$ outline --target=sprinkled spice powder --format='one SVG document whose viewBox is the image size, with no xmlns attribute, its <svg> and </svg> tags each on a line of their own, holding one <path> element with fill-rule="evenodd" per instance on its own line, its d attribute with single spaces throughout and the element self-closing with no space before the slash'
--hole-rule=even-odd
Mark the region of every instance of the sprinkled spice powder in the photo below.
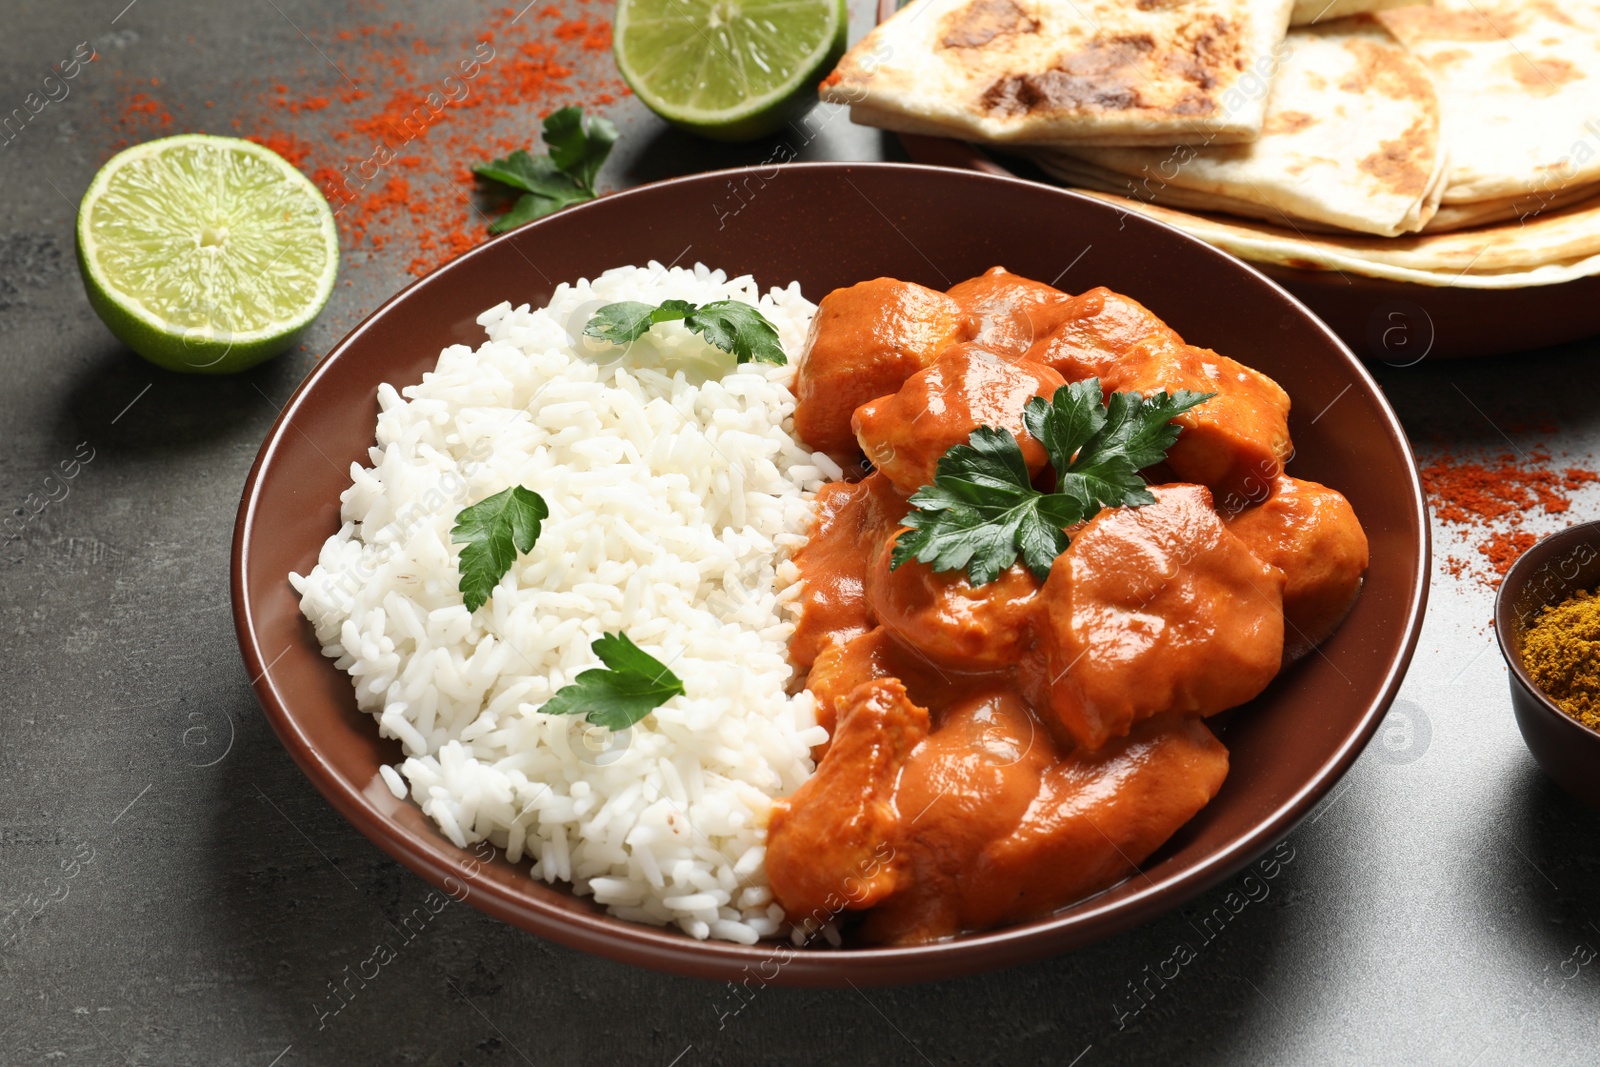
<svg viewBox="0 0 1600 1067">
<path fill-rule="evenodd" d="M 1471 549 L 1471 555 L 1446 554 L 1442 561 L 1446 571 L 1457 578 L 1476 578 L 1494 589 L 1518 557 L 1536 542 L 1538 535 L 1522 528 L 1529 515 L 1563 515 L 1571 509 L 1573 493 L 1600 479 L 1600 473 L 1576 466 L 1556 467 L 1549 451 L 1540 446 L 1520 456 L 1504 454 L 1488 459 L 1464 459 L 1445 451 L 1420 468 L 1422 480 L 1434 517 L 1459 533 L 1458 545 Z"/>
<path fill-rule="evenodd" d="M 119 126 L 128 132 L 132 140 L 143 140 L 179 132 L 173 129 L 173 116 L 157 99 L 150 95 L 150 91 L 159 87 L 160 83 L 158 78 L 139 79 L 134 81 L 121 77 L 119 88 L 121 103 L 118 119 Z"/>
<path fill-rule="evenodd" d="M 484 241 L 493 212 L 506 206 L 476 204 L 470 164 L 534 145 L 543 117 L 573 102 L 596 112 L 629 93 L 611 62 L 611 23 L 580 10 L 589 0 L 569 1 L 567 7 L 502 8 L 486 18 L 461 20 L 473 29 L 446 40 L 423 40 L 409 24 L 366 25 L 311 37 L 339 73 L 326 66 L 302 65 L 291 80 L 280 74 L 257 94 L 259 109 L 232 119 L 233 132 L 273 149 L 309 176 L 328 198 L 336 213 L 347 265 L 358 265 L 391 248 L 407 271 L 419 277 Z M 152 79 L 125 83 L 114 122 L 122 139 L 112 150 L 149 138 L 200 128 L 223 133 L 208 116 L 191 126 L 181 106 L 165 104 L 153 95 L 160 85 Z M 369 0 L 360 9 L 382 11 Z"/>
</svg>

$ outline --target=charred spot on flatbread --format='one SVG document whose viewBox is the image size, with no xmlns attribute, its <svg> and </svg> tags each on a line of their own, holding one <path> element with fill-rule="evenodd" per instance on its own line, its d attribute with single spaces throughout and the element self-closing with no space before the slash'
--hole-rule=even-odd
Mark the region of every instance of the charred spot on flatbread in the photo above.
<svg viewBox="0 0 1600 1067">
<path fill-rule="evenodd" d="M 1447 49 L 1424 57 L 1426 62 L 1434 69 L 1442 71 L 1452 65 L 1470 58 L 1471 53 L 1463 49 Z"/>
<path fill-rule="evenodd" d="M 1487 11 L 1475 8 L 1471 10 L 1450 10 L 1437 7 L 1424 6 L 1403 8 L 1384 15 L 1391 25 L 1404 25 L 1419 38 L 1433 41 L 1492 42 L 1515 36 L 1524 31 L 1528 23 L 1522 13 L 1507 10 Z"/>
<path fill-rule="evenodd" d="M 1400 137 L 1380 142 L 1379 150 L 1362 159 L 1358 166 L 1397 194 L 1405 196 L 1421 195 L 1426 189 L 1434 171 L 1435 141 L 1433 131 L 1420 122 L 1412 124 Z"/>
<path fill-rule="evenodd" d="M 1023 113 L 1041 109 L 1082 110 L 1086 109 L 1123 110 L 1144 106 L 1138 87 L 1143 77 L 1138 65 L 1140 60 L 1155 50 L 1155 42 L 1147 35 L 1126 35 L 1105 40 L 1091 40 L 1081 50 L 1060 56 L 1055 68 L 1036 73 L 1010 76 L 996 80 L 983 94 L 982 101 L 987 110 L 1003 115 Z"/>
<path fill-rule="evenodd" d="M 1535 96 L 1553 95 L 1563 84 L 1585 77 L 1574 65 L 1563 59 L 1555 57 L 1532 57 L 1520 52 L 1502 59 L 1501 64 L 1526 91 Z"/>
<path fill-rule="evenodd" d="M 1433 95 L 1432 86 L 1408 59 L 1400 56 L 1393 49 L 1380 46 L 1370 40 L 1355 38 L 1344 42 L 1344 46 L 1356 59 L 1356 65 L 1339 84 L 1342 90 L 1352 93 L 1378 92 L 1397 100 L 1426 98 Z"/>
<path fill-rule="evenodd" d="M 1180 40 L 1179 47 L 1169 52 L 1166 61 L 1169 68 L 1200 88 L 1208 90 L 1216 87 L 1223 75 L 1242 71 L 1246 66 L 1238 49 L 1237 36 L 1226 20 L 1214 15 L 1209 20 L 1192 27 L 1187 40 Z"/>
<path fill-rule="evenodd" d="M 1289 110 L 1276 113 L 1269 113 L 1263 127 L 1263 136 L 1272 135 L 1297 133 L 1312 126 L 1318 121 L 1316 117 L 1304 111 Z"/>
<path fill-rule="evenodd" d="M 947 15 L 943 21 L 940 43 L 943 48 L 974 48 L 984 46 L 998 37 L 1013 34 L 1038 33 L 1040 21 L 1031 16 L 1014 0 L 973 0 L 969 4 Z"/>
<path fill-rule="evenodd" d="M 1218 86 L 1224 74 L 1236 73 L 1244 65 L 1228 23 L 1216 17 L 1197 23 L 1184 38 L 1163 50 L 1149 34 L 1132 34 L 1092 39 L 1077 50 L 1060 55 L 1051 69 L 1035 73 L 1007 76 L 992 83 L 982 95 L 983 106 L 995 114 L 1008 115 L 1040 110 L 1122 110 L 1158 106 L 1172 114 L 1190 116 L 1212 114 L 1218 106 L 1208 92 Z M 1147 102 L 1142 91 L 1153 81 L 1149 69 L 1156 66 L 1190 84 L 1165 104 Z"/>
</svg>

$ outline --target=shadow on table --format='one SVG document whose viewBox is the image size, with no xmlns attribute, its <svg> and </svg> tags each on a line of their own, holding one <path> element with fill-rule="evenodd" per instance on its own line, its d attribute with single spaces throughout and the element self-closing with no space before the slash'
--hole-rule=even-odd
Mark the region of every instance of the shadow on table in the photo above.
<svg viewBox="0 0 1600 1067">
<path fill-rule="evenodd" d="M 1572 978 L 1579 969 L 1600 974 L 1600 854 L 1594 846 L 1600 839 L 1600 813 L 1571 798 L 1541 771 L 1530 757 L 1523 754 L 1525 762 L 1504 802 L 1507 825 L 1504 839 L 1514 843 L 1513 868 L 1520 863 L 1525 876 L 1518 879 L 1530 905 L 1510 911 L 1510 920 L 1521 925 L 1520 934 L 1539 946 L 1552 963 L 1567 959 L 1581 945 L 1588 960 L 1566 968 Z"/>
<path fill-rule="evenodd" d="M 309 368 L 291 352 L 236 375 L 180 374 L 150 364 L 118 342 L 109 339 L 66 386 L 57 416 L 60 436 L 112 447 L 117 453 L 164 454 L 211 446 L 214 442 L 242 435 L 258 441 Z"/>
<path fill-rule="evenodd" d="M 1511 450 L 1513 446 L 1523 449 L 1557 432 L 1587 439 L 1600 433 L 1600 409 L 1592 401 L 1595 366 L 1600 359 L 1600 337 L 1535 351 L 1488 357 L 1449 360 L 1427 359 L 1410 367 L 1392 367 L 1374 363 L 1367 364 L 1401 418 L 1414 448 L 1426 448 L 1447 440 L 1452 449 Z"/>
<path fill-rule="evenodd" d="M 1290 931 L 1312 875 L 1307 860 L 1290 861 L 1266 894 L 1225 919 L 1205 919 L 1229 911 L 1228 894 L 1248 891 L 1241 873 L 1178 911 L 1104 942 L 1051 960 L 955 981 L 890 988 L 799 990 L 684 979 L 629 967 L 557 946 L 506 926 L 463 904 L 440 904 L 432 888 L 384 856 L 334 813 L 260 730 L 228 777 L 238 788 L 220 788 L 211 820 L 216 847 L 202 874 L 212 927 L 205 935 L 225 942 L 258 1005 L 257 1024 L 280 1048 L 293 1042 L 297 1062 L 364 1062 L 380 1052 L 387 1062 L 517 1062 L 515 1047 L 542 1062 L 669 1063 L 693 1046 L 687 1062 L 801 1064 L 825 1061 L 827 1048 L 842 1050 L 836 1062 L 971 1064 L 1030 1062 L 1069 1063 L 1093 1046 L 1081 1065 L 1133 1062 L 1220 1064 L 1269 1060 L 1278 1034 L 1295 1030 L 1279 985 L 1289 973 Z M 1316 885 L 1319 904 L 1354 885 Z"/>
<path fill-rule="evenodd" d="M 1463 882 L 1477 913 L 1460 915 L 1486 943 L 1486 951 L 1506 959 L 1509 974 L 1522 974 L 1522 980 L 1509 982 L 1495 1003 L 1482 1005 L 1477 1015 L 1485 1031 L 1462 1048 L 1465 1054 L 1480 1040 L 1473 1062 L 1507 1062 L 1510 1050 L 1538 1046 L 1543 1022 L 1564 1012 L 1600 1009 L 1600 994 L 1595 979 L 1600 970 L 1600 863 L 1593 843 L 1600 838 L 1600 814 L 1571 799 L 1541 771 L 1526 752 L 1517 752 L 1520 763 L 1506 777 L 1502 795 L 1489 801 L 1498 816 L 1494 827 L 1486 827 L 1482 853 L 1473 859 L 1475 869 Z"/>
<path fill-rule="evenodd" d="M 713 170 L 747 166 L 768 168 L 785 162 L 839 159 L 844 137 L 859 145 L 871 144 L 874 153 L 889 161 L 904 161 L 910 159 L 895 136 L 884 131 L 851 126 L 845 110 L 820 107 L 795 120 L 773 135 L 743 144 L 729 144 L 710 141 L 666 126 L 626 161 L 623 184 L 629 186 Z M 865 154 L 858 151 L 849 154 L 858 157 Z"/>
</svg>

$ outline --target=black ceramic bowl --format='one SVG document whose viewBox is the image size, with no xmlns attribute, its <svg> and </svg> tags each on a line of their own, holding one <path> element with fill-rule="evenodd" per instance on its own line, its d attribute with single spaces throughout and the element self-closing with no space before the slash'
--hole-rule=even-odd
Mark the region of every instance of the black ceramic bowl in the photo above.
<svg viewBox="0 0 1600 1067">
<path fill-rule="evenodd" d="M 1509 667 L 1509 681 L 1514 713 L 1525 743 L 1543 770 L 1573 797 L 1600 809 L 1600 733 L 1585 727 L 1565 714 L 1539 689 L 1523 665 L 1521 654 L 1523 636 L 1542 608 L 1562 601 L 1581 590 L 1593 590 L 1600 585 L 1600 521 L 1571 526 L 1538 542 L 1517 561 L 1504 579 L 1496 600 L 1495 627 L 1500 647 Z"/>
</svg>

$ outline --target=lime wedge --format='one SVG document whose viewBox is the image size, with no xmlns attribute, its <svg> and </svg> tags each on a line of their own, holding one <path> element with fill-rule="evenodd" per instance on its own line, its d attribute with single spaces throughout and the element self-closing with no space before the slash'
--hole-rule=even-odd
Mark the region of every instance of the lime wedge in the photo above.
<svg viewBox="0 0 1600 1067">
<path fill-rule="evenodd" d="M 329 298 L 340 257 L 335 225 L 327 200 L 306 177 L 275 152 L 242 139 L 184 134 L 136 145 L 115 156 L 98 172 L 80 206 L 77 221 L 77 256 L 91 306 L 116 336 L 145 359 L 173 371 L 234 374 L 291 347 Z"/>
<path fill-rule="evenodd" d="M 746 141 L 776 131 L 810 99 L 817 83 L 845 52 L 847 20 L 845 0 L 619 0 L 614 22 L 614 50 L 620 73 L 641 100 L 668 122 L 713 140 Z"/>
</svg>

